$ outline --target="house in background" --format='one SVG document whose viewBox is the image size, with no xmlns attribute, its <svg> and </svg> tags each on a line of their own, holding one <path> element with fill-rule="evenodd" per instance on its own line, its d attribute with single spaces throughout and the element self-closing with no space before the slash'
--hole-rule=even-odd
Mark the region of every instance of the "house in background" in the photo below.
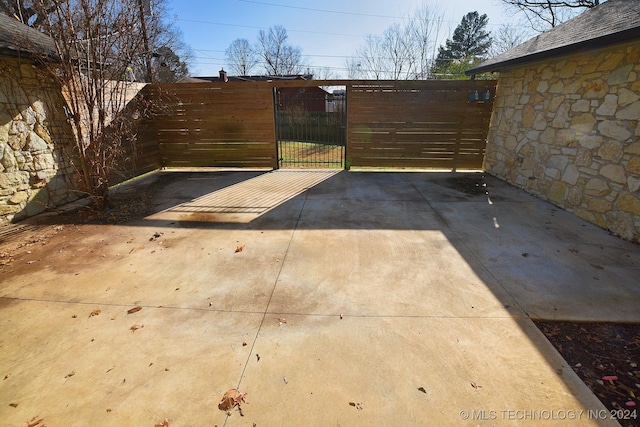
<svg viewBox="0 0 640 427">
<path fill-rule="evenodd" d="M 313 113 L 328 112 L 328 102 L 333 99 L 333 95 L 329 93 L 320 87 L 313 86 L 304 88 L 282 87 L 277 88 L 276 98 L 277 106 L 280 111 L 301 111 Z M 313 80 L 313 74 L 300 74 L 276 76 L 228 76 L 226 72 L 222 69 L 217 77 L 189 77 L 181 79 L 178 83 L 198 83 L 213 82 L 217 83 L 226 82 L 252 82 L 306 80 Z"/>
<path fill-rule="evenodd" d="M 499 71 L 498 87 L 488 137 L 484 167 L 486 171 L 630 240 L 640 242 L 640 0 L 610 0 L 518 46 L 467 71 L 468 75 Z"/>
</svg>

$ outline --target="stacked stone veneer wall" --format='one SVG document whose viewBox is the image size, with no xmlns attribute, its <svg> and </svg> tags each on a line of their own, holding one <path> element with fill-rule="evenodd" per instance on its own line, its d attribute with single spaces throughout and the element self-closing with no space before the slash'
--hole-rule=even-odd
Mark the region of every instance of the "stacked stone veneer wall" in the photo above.
<svg viewBox="0 0 640 427">
<path fill-rule="evenodd" d="M 490 173 L 499 177 L 632 241 L 640 241 L 640 41 L 596 50 L 592 50 L 504 70 L 500 75 L 489 134 L 484 167 Z"/>
<path fill-rule="evenodd" d="M 61 91 L 45 73 L 28 60 L 0 56 L 0 224 L 34 215 L 48 208 L 62 204 L 77 197 L 73 190 L 73 170 L 63 156 L 63 150 L 69 151 L 72 143 L 72 134 L 65 117 Z"/>
</svg>

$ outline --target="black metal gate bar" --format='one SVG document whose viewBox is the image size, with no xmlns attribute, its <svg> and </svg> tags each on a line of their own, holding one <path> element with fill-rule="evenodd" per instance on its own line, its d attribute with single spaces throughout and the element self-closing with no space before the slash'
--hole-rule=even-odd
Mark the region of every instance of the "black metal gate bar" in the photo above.
<svg viewBox="0 0 640 427">
<path fill-rule="evenodd" d="M 279 168 L 345 168 L 346 124 L 346 90 L 334 90 L 330 92 L 320 87 L 284 87 L 275 89 L 274 93 L 278 162 Z"/>
</svg>

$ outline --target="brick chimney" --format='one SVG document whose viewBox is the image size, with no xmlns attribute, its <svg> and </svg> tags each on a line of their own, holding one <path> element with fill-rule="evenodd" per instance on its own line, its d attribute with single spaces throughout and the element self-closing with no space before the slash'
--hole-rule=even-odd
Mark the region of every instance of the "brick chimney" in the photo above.
<svg viewBox="0 0 640 427">
<path fill-rule="evenodd" d="M 219 75 L 220 81 L 224 82 L 228 82 L 227 72 L 223 69 L 222 68 L 219 72 Z"/>
</svg>

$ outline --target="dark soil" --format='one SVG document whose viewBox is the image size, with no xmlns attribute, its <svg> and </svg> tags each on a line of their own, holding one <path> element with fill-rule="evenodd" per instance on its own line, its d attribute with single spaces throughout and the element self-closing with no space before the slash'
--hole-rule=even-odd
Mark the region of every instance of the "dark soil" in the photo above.
<svg viewBox="0 0 640 427">
<path fill-rule="evenodd" d="M 609 410 L 611 414 L 617 416 L 619 423 L 625 427 L 640 427 L 640 324 L 602 323 L 580 323 L 539 321 L 535 323 L 582 380 Z"/>
</svg>

